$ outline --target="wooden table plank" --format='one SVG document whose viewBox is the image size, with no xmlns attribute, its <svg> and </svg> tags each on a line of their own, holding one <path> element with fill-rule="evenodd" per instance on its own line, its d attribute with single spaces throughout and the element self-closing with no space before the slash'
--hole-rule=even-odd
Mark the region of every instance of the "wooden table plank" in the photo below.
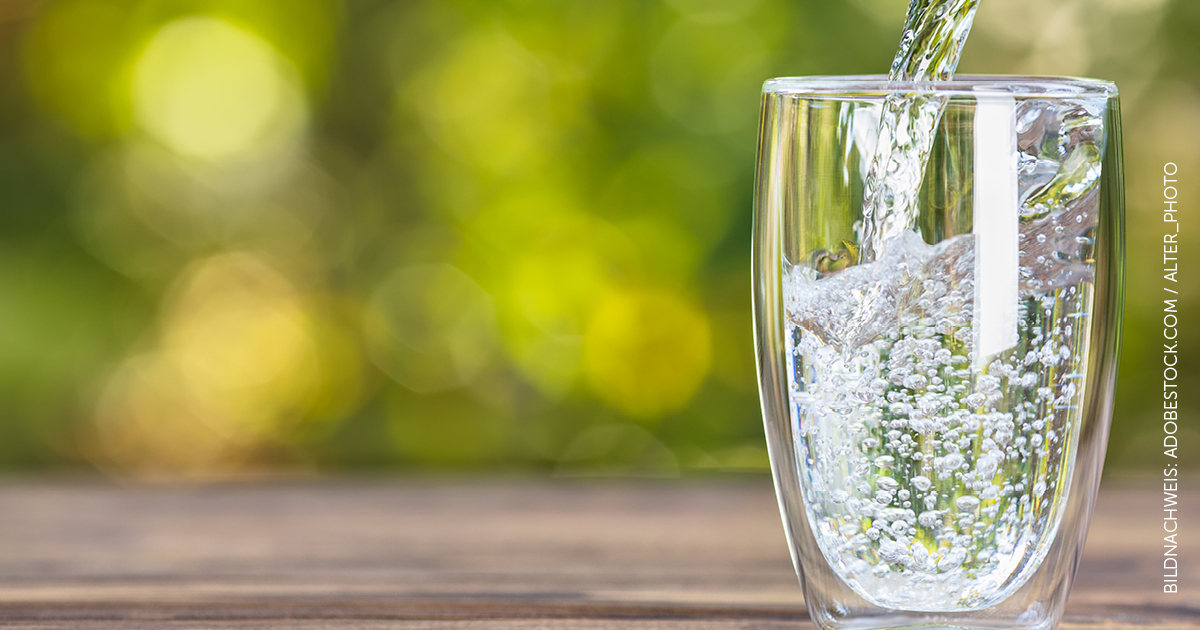
<svg viewBox="0 0 1200 630">
<path fill-rule="evenodd" d="M 755 478 L 738 482 L 616 483 L 457 483 L 335 482 L 172 488 L 13 483 L 0 488 L 0 626 L 35 628 L 597 628 L 672 629 L 781 628 L 812 630 L 787 554 L 769 479 Z M 1115 488 L 1104 491 L 1064 628 L 1149 628 L 1200 629 L 1200 603 L 1196 591 L 1200 554 L 1183 545 L 1184 587 L 1177 597 L 1162 596 L 1157 567 L 1161 557 L 1161 488 Z M 1182 496 L 1185 526 L 1200 519 L 1200 492 Z"/>
</svg>

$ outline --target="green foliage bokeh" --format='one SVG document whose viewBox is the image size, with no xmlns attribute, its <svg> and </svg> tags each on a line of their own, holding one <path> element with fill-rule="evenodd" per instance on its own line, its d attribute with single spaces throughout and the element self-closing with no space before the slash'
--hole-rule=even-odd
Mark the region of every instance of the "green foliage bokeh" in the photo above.
<svg viewBox="0 0 1200 630">
<path fill-rule="evenodd" d="M 121 475 L 235 474 L 259 470 L 448 469 L 654 475 L 766 468 L 750 330 L 749 239 L 759 85 L 772 75 L 881 74 L 889 67 L 906 4 L 900 0 L 607 0 L 600 2 L 441 0 L 23 0 L 0 8 L 0 464 L 6 468 L 95 467 Z M 1123 91 L 1129 192 L 1129 312 L 1109 468 L 1120 472 L 1153 468 L 1158 456 L 1157 384 L 1161 275 L 1157 262 L 1161 164 L 1173 160 L 1183 173 L 1200 173 L 1199 16 L 1191 0 L 984 0 L 961 72 L 1098 76 L 1116 81 Z M 1181 379 L 1196 383 L 1196 334 L 1184 327 Z M 1200 438 L 1195 403 L 1184 397 L 1182 440 Z M 1195 283 L 1187 281 L 1180 310 L 1200 307 Z M 1182 206 L 1192 208 L 1200 196 L 1185 185 Z"/>
</svg>

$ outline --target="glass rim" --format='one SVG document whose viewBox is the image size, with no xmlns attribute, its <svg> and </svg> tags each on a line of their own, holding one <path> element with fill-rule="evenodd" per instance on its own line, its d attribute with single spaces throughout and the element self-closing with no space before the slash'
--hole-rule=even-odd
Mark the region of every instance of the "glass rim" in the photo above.
<svg viewBox="0 0 1200 630">
<path fill-rule="evenodd" d="M 895 94 L 963 95 L 984 92 L 997 92 L 1036 98 L 1066 98 L 1086 96 L 1110 98 L 1118 96 L 1118 87 L 1110 81 L 1096 79 L 1059 76 L 991 75 L 957 75 L 950 81 L 891 81 L 884 75 L 836 75 L 832 76 L 805 76 L 772 78 L 763 83 L 763 93 L 803 96 L 884 96 Z"/>
</svg>

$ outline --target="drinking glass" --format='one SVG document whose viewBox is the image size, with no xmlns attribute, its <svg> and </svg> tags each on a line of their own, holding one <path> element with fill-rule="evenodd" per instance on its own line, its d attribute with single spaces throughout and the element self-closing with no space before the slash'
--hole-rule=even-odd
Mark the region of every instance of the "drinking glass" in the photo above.
<svg viewBox="0 0 1200 630">
<path fill-rule="evenodd" d="M 1103 464 L 1118 356 L 1123 288 L 1123 176 L 1118 91 L 1110 82 L 1073 78 L 959 77 L 952 81 L 903 83 L 865 76 L 773 79 L 764 85 L 757 177 L 753 262 L 755 327 L 761 399 L 771 463 L 785 531 L 811 617 L 821 628 L 1051 629 L 1060 621 L 1081 552 Z M 916 204 L 881 217 L 862 210 L 889 167 L 893 186 L 910 186 Z M 885 123 L 896 108 L 925 112 L 928 126 Z M 927 150 L 913 162 L 924 167 L 904 181 L 902 151 Z"/>
</svg>

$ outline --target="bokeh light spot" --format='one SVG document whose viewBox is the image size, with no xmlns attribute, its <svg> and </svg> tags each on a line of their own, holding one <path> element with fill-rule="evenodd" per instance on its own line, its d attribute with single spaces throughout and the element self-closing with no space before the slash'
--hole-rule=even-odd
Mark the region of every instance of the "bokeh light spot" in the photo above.
<svg viewBox="0 0 1200 630">
<path fill-rule="evenodd" d="M 123 473 L 158 476 L 232 474 L 255 462 L 256 453 L 294 443 L 314 428 L 330 426 L 357 406 L 364 388 L 359 347 L 338 319 L 316 307 L 310 297 L 297 292 L 282 274 L 265 261 L 248 253 L 227 253 L 200 260 L 182 275 L 169 299 L 160 322 L 161 333 L 150 351 L 130 357 L 110 376 L 97 403 L 94 426 L 97 462 Z"/>
<path fill-rule="evenodd" d="M 281 432 L 299 414 L 306 410 L 318 382 L 319 374 L 312 318 L 290 284 L 274 269 L 248 254 L 228 254 L 205 260 L 190 274 L 165 318 L 163 349 L 198 401 L 221 412 L 212 417 L 221 419 L 220 430 L 234 439 L 249 440 Z"/>
<path fill-rule="evenodd" d="M 505 337 L 509 351 L 522 375 L 545 395 L 552 398 L 561 398 L 569 392 L 579 374 L 583 330 L 587 317 L 607 282 L 604 260 L 591 248 L 579 246 L 560 250 L 530 252 L 515 262 L 508 289 L 509 323 Z"/>
<path fill-rule="evenodd" d="M 508 174 L 541 164 L 554 136 L 554 124 L 550 103 L 550 84 L 545 69 L 536 56 L 524 49 L 506 32 L 496 29 L 465 37 L 433 68 L 420 76 L 409 86 L 411 101 L 415 103 L 432 137 L 453 155 L 492 172 Z"/>
<path fill-rule="evenodd" d="M 268 151 L 296 137 L 306 123 L 307 109 L 298 74 L 289 62 L 261 38 L 220 18 L 203 16 L 180 19 L 163 26 L 150 41 L 137 62 L 134 73 L 133 96 L 136 120 L 144 130 L 165 146 L 181 155 L 208 160 L 220 160 Z"/>
<path fill-rule="evenodd" d="M 584 341 L 584 363 L 589 383 L 600 399 L 633 417 L 652 418 L 682 408 L 690 401 L 709 371 L 711 356 L 711 339 L 709 322 L 705 314 L 681 298 L 668 291 L 614 291 L 601 303 L 588 327 Z"/>
<path fill-rule="evenodd" d="M 364 324 L 372 358 L 377 366 L 398 382 L 417 392 L 441 391 L 467 385 L 493 358 L 497 336 L 494 307 L 490 296 L 462 271 L 448 264 L 420 264 L 397 269 L 380 284 L 369 302 Z"/>
<path fill-rule="evenodd" d="M 229 472 L 238 468 L 245 453 L 237 444 L 213 426 L 211 415 L 194 405 L 183 377 L 160 352 L 130 358 L 110 378 L 97 404 L 94 428 L 97 463 L 118 473 L 145 476 L 209 475 Z"/>
</svg>

